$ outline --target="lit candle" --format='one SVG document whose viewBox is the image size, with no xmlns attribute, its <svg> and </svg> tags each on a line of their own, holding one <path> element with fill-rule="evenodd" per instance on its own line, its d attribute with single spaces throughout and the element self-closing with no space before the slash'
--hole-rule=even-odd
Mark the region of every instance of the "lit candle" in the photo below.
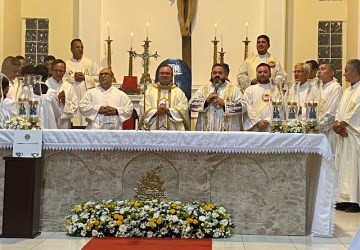
<svg viewBox="0 0 360 250">
<path fill-rule="evenodd" d="M 131 42 L 130 51 L 132 51 L 133 41 L 133 32 L 130 33 L 131 38 Z"/>
<path fill-rule="evenodd" d="M 245 23 L 246 29 L 246 39 L 248 36 L 248 22 Z"/>
<path fill-rule="evenodd" d="M 107 26 L 108 36 L 109 41 L 110 39 L 110 34 L 109 21 L 107 21 Z"/>
<path fill-rule="evenodd" d="M 216 41 L 217 31 L 217 21 L 214 26 L 215 30 L 215 39 Z"/>
<path fill-rule="evenodd" d="M 149 34 L 149 22 L 147 22 L 146 25 L 146 40 L 148 40 Z"/>
</svg>

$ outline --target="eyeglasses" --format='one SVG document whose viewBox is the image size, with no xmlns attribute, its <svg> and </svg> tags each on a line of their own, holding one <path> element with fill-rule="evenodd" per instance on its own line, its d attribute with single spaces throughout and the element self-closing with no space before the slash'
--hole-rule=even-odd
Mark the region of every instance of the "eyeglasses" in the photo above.
<svg viewBox="0 0 360 250">
<path fill-rule="evenodd" d="M 52 69 L 52 71 L 60 74 L 66 72 L 63 70 L 58 70 Z"/>
<path fill-rule="evenodd" d="M 99 73 L 99 76 L 109 76 L 112 74 L 108 72 L 103 72 L 105 73 Z"/>
</svg>

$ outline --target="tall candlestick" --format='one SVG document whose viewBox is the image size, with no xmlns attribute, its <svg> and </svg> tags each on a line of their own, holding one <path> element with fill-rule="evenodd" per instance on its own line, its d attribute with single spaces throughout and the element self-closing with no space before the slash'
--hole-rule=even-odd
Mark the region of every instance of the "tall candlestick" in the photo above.
<svg viewBox="0 0 360 250">
<path fill-rule="evenodd" d="M 146 40 L 148 40 L 149 34 L 149 22 L 147 22 L 146 25 Z"/>
<path fill-rule="evenodd" d="M 214 26 L 215 30 L 215 39 L 216 41 L 217 31 L 217 21 Z"/>
<path fill-rule="evenodd" d="M 248 36 L 248 22 L 245 23 L 246 29 L 246 39 Z"/>
<path fill-rule="evenodd" d="M 221 50 L 223 50 L 223 34 L 221 34 Z"/>
<path fill-rule="evenodd" d="M 107 26 L 108 36 L 109 41 L 110 39 L 110 34 L 109 21 L 107 21 Z"/>
<path fill-rule="evenodd" d="M 130 51 L 132 51 L 133 41 L 133 32 L 130 33 L 131 38 L 131 42 Z"/>
</svg>

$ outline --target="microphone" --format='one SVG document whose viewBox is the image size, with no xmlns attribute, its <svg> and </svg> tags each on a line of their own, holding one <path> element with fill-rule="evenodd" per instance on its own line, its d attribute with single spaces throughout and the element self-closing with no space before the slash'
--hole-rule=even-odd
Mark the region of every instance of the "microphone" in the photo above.
<svg viewBox="0 0 360 250">
<path fill-rule="evenodd" d="M 218 91 L 219 86 L 222 84 L 222 80 L 220 78 L 216 77 L 213 81 L 214 87 L 215 87 L 214 92 L 217 93 Z"/>
</svg>

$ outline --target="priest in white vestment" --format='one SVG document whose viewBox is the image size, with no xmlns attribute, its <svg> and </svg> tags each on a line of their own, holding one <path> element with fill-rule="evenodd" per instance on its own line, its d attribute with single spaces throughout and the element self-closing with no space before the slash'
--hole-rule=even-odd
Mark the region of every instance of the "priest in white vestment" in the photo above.
<svg viewBox="0 0 360 250">
<path fill-rule="evenodd" d="M 190 121 L 189 116 L 188 101 L 183 91 L 172 82 L 173 78 L 173 69 L 168 65 L 162 65 L 159 70 L 159 82 L 149 85 L 145 94 L 145 108 L 143 100 L 141 103 L 141 110 L 142 118 L 138 127 L 153 130 L 177 130 L 181 131 L 190 130 Z"/>
<path fill-rule="evenodd" d="M 18 97 L 18 91 L 19 85 L 17 81 L 16 82 L 16 77 L 21 76 L 21 62 L 16 58 L 12 56 L 7 56 L 4 60 L 2 64 L 1 72 L 0 74 L 4 77 L 9 81 L 9 90 L 7 94 L 7 98 L 12 100 L 17 101 Z"/>
<path fill-rule="evenodd" d="M 333 126 L 333 130 L 337 135 L 336 157 L 335 157 L 339 175 L 337 201 L 343 204 L 337 204 L 337 209 L 346 211 L 347 212 L 360 212 L 359 202 L 360 204 L 360 60 L 356 59 L 352 59 L 346 63 L 344 75 L 347 81 L 351 83 L 351 85 L 344 92 L 337 111 L 336 120 Z"/>
<path fill-rule="evenodd" d="M 233 84 L 226 80 L 228 78 L 228 74 L 222 64 L 214 64 L 212 68 L 210 81 L 198 89 L 190 100 L 190 110 L 193 112 L 198 112 L 198 116 L 196 126 L 196 130 L 201 131 L 239 131 L 241 127 L 242 114 L 246 111 L 246 103 L 243 95 L 237 84 Z"/>
<path fill-rule="evenodd" d="M 271 128 L 270 125 L 271 121 L 271 117 L 272 111 L 270 103 L 271 99 L 271 86 L 270 84 L 271 70 L 269 65 L 265 63 L 260 63 L 257 68 L 257 82 L 258 84 L 250 86 L 246 89 L 244 94 L 246 102 L 247 108 L 247 118 L 244 122 L 244 130 L 247 130 L 261 132 L 269 132 Z"/>
<path fill-rule="evenodd" d="M 87 91 L 81 100 L 79 105 L 80 111 L 88 123 L 86 129 L 98 129 L 117 130 L 121 130 L 123 122 L 131 117 L 133 110 L 133 105 L 129 97 L 122 91 L 113 86 L 112 85 L 112 74 L 111 69 L 105 68 L 99 72 L 99 80 L 100 84 L 94 88 Z"/>
<path fill-rule="evenodd" d="M 51 96 L 56 99 L 55 106 L 53 112 L 55 116 L 58 129 L 67 129 L 71 128 L 71 120 L 74 116 L 77 111 L 78 107 L 78 101 L 77 96 L 75 90 L 71 84 L 65 80 L 63 78 L 66 69 L 66 65 L 64 61 L 60 59 L 56 59 L 52 65 L 52 76 L 46 82 L 46 84 L 49 88 L 46 95 L 50 98 Z"/>
<path fill-rule="evenodd" d="M 99 68 L 97 64 L 88 58 L 83 55 L 83 42 L 79 39 L 73 39 L 71 43 L 71 51 L 74 56 L 66 61 L 66 69 L 65 79 L 73 85 L 75 89 L 77 96 L 78 100 L 81 100 L 87 90 L 94 88 L 98 83 L 98 76 Z M 86 126 L 85 117 L 84 119 L 79 111 L 73 119 L 73 124 L 76 126 Z"/>
<path fill-rule="evenodd" d="M 9 120 L 13 117 L 17 115 L 17 106 L 15 101 L 6 97 L 7 94 L 9 90 L 9 82 L 7 78 L 3 77 L 2 80 L 2 93 L 3 95 L 0 101 L 1 119 L 0 124 L 0 128 L 4 128 L 5 122 Z M 1 75 L 0 77 L 1 79 Z"/>
<path fill-rule="evenodd" d="M 336 139 L 335 134 L 332 129 L 332 126 L 335 120 L 336 112 L 340 101 L 342 96 L 342 88 L 335 77 L 336 70 L 332 64 L 328 63 L 324 63 L 319 66 L 318 73 L 318 78 L 321 82 L 320 96 L 319 115 L 319 129 L 320 133 L 324 133 L 327 137 L 331 146 L 333 154 L 335 154 Z"/>
<path fill-rule="evenodd" d="M 244 92 L 246 88 L 252 85 L 257 84 L 256 71 L 257 66 L 261 63 L 265 63 L 269 65 L 271 69 L 271 75 L 277 80 L 285 81 L 287 74 L 283 68 L 278 60 L 268 52 L 270 45 L 270 40 L 268 36 L 264 35 L 257 36 L 257 54 L 249 56 L 243 63 L 240 67 L 239 73 L 237 77 L 241 90 Z"/>
</svg>

